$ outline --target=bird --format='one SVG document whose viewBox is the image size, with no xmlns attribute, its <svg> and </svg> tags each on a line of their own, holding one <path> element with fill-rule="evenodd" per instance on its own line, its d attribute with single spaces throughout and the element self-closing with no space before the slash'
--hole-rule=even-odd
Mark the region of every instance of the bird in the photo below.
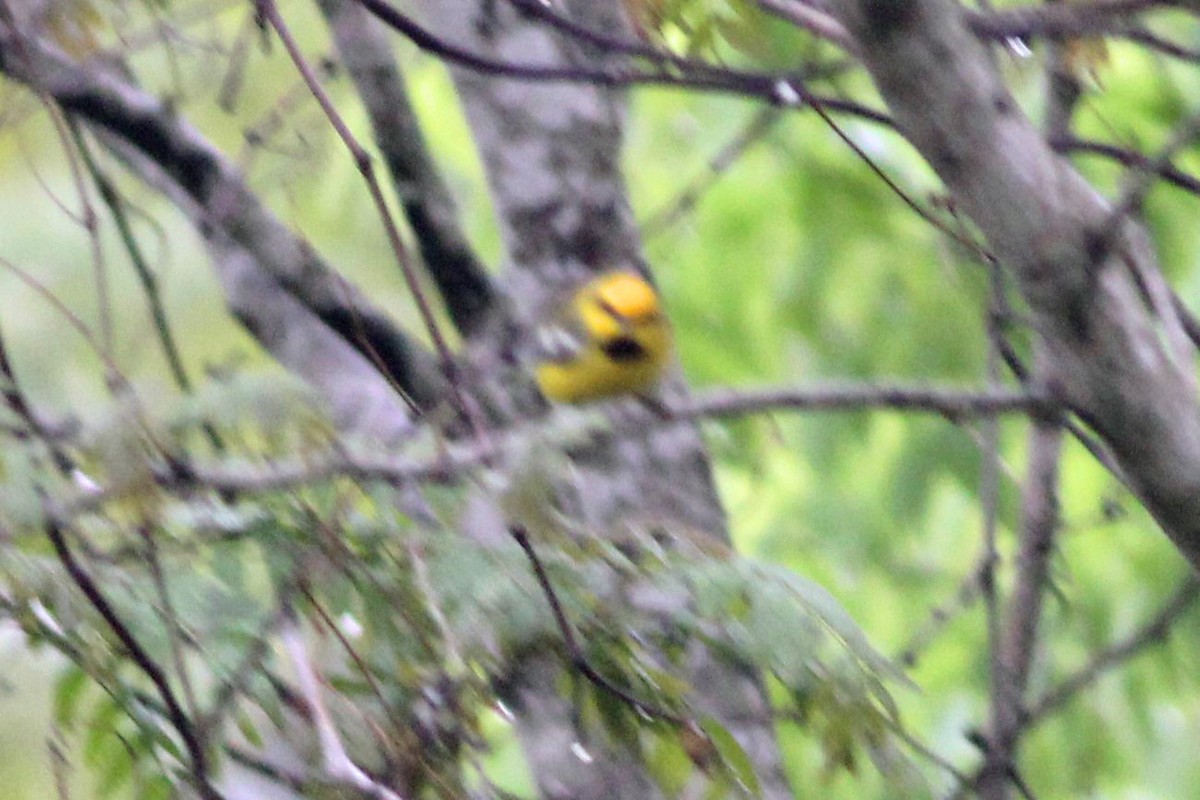
<svg viewBox="0 0 1200 800">
<path fill-rule="evenodd" d="M 672 331 L 656 290 L 645 277 L 629 269 L 605 269 L 552 301 L 538 323 L 535 334 L 537 351 L 534 376 L 541 393 L 550 400 L 570 404 L 581 404 L 628 395 L 644 397 L 657 386 L 673 351 Z"/>
</svg>

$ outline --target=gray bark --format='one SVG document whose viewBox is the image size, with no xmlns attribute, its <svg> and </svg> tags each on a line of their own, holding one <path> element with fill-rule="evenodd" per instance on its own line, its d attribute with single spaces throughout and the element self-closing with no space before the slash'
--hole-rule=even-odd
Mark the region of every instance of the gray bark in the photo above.
<svg viewBox="0 0 1200 800">
<path fill-rule="evenodd" d="M 0 71 L 42 92 L 104 136 L 122 144 L 123 157 L 144 180 L 166 192 L 192 222 L 218 256 L 214 262 L 222 278 L 230 308 L 270 352 L 275 354 L 260 332 L 281 344 L 288 337 L 289 359 L 299 365 L 298 355 L 304 348 L 293 333 L 286 337 L 273 300 L 276 291 L 289 297 L 306 315 L 287 313 L 291 330 L 312 326 L 312 336 L 322 340 L 331 335 L 361 356 L 355 364 L 376 364 L 422 405 L 432 405 L 441 395 L 441 380 L 431 357 L 365 295 L 321 258 L 311 244 L 293 232 L 254 194 L 233 162 L 165 103 L 134 84 L 128 76 L 102 66 L 78 64 L 34 38 L 20 37 L 13 31 L 0 26 Z M 339 393 L 334 406 L 346 412 L 359 402 L 349 395 L 362 389 L 357 381 L 339 384 L 325 380 L 328 389 Z M 368 378 L 369 368 L 357 374 L 373 382 L 367 391 L 387 390 L 386 382 Z M 261 278 L 247 278 L 247 267 L 262 273 Z M 393 432 L 404 421 L 386 423 Z"/>
<path fill-rule="evenodd" d="M 1056 155 L 1007 90 L 985 46 L 968 29 L 964 9 L 953 0 L 835 0 L 828 8 L 859 42 L 858 51 L 886 101 L 898 127 L 938 173 L 963 211 L 977 224 L 1016 281 L 1031 310 L 1033 326 L 1046 345 L 1050 388 L 1098 432 L 1112 451 L 1127 480 L 1194 568 L 1200 565 L 1200 415 L 1196 400 L 1191 349 L 1179 347 L 1178 322 L 1162 289 L 1155 253 L 1143 229 L 1101 196 L 1066 160 Z"/>
<path fill-rule="evenodd" d="M 536 308 L 584 273 L 609 267 L 640 264 L 641 240 L 630 209 L 620 165 L 625 110 L 622 92 L 584 84 L 522 82 L 453 66 L 452 74 L 483 161 L 510 264 L 506 279 L 509 292 L 525 310 Z M 727 545 L 728 537 L 723 511 L 716 496 L 706 451 L 695 424 L 683 422 L 641 429 L 637 435 L 621 435 L 630 415 L 645 410 L 621 406 L 608 435 L 570 452 L 576 479 L 560 493 L 564 512 L 600 535 L 618 536 L 633 520 L 659 522 L 668 529 L 695 531 Z M 538 655 L 516 667 L 510 697 L 519 718 L 519 734 L 543 797 L 647 800 L 658 795 L 632 748 L 603 747 L 585 764 L 571 750 L 570 743 L 582 737 L 573 727 L 573 710 L 554 680 L 564 667 L 557 658 Z M 520 16 L 509 4 L 472 0 L 417 0 L 427 27 L 443 40 L 488 58 L 530 65 L 597 68 L 615 57 Z M 784 778 L 765 691 L 757 676 L 721 661 L 699 648 L 690 658 L 691 698 L 698 710 L 719 719 L 738 740 L 757 767 L 765 798 L 792 797 Z M 631 36 L 620 1 L 572 0 L 554 8 L 592 30 Z M 668 397 L 682 397 L 682 383 L 674 377 L 664 389 Z M 650 606 L 679 606 L 686 598 L 649 599 Z"/>
</svg>

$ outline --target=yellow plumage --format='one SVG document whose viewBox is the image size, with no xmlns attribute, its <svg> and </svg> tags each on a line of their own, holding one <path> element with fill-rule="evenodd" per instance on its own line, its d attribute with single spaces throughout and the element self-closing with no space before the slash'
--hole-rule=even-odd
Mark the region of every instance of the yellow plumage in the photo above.
<svg viewBox="0 0 1200 800">
<path fill-rule="evenodd" d="M 583 403 L 615 396 L 645 392 L 654 387 L 668 362 L 672 347 L 671 328 L 661 308 L 657 292 L 644 278 L 634 272 L 621 270 L 605 272 L 591 279 L 565 298 L 539 331 L 540 352 L 535 370 L 536 383 L 547 398 L 564 403 Z"/>
</svg>

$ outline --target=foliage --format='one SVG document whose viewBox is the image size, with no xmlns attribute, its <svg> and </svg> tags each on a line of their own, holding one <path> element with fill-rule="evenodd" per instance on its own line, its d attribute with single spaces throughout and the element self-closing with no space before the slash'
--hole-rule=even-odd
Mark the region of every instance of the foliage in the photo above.
<svg viewBox="0 0 1200 800">
<path fill-rule="evenodd" d="M 109 440 L 137 438 L 144 429 L 130 416 L 107 430 L 91 476 L 114 490 L 110 502 L 79 524 L 72 546 L 87 549 L 92 576 L 119 618 L 157 664 L 182 663 L 203 728 L 213 745 L 236 751 L 238 738 L 252 744 L 288 733 L 288 696 L 279 691 L 289 667 L 269 651 L 281 607 L 305 608 L 316 624 L 311 636 L 337 698 L 367 716 L 346 727 L 373 740 L 374 768 L 435 790 L 458 782 L 458 758 L 509 734 L 484 725 L 512 655 L 534 649 L 562 649 L 562 635 L 524 555 L 516 545 L 484 546 L 396 514 L 391 490 L 340 480 L 283 493 L 236 498 L 172 496 L 128 481 L 129 449 L 116 458 Z M 901 718 L 884 682 L 902 680 L 837 604 L 819 587 L 779 568 L 730 556 L 719 558 L 695 548 L 665 549 L 659 544 L 670 532 L 654 531 L 611 548 L 564 538 L 536 543 L 561 603 L 591 659 L 608 679 L 655 707 L 686 711 L 690 687 L 680 672 L 691 640 L 703 641 L 726 660 L 772 673 L 783 692 L 778 712 L 801 723 L 826 754 L 827 767 L 854 770 L 865 753 L 899 777 L 908 768 L 892 738 Z M 128 661 L 106 623 L 63 576 L 47 549 L 42 517 L 19 519 L 37 496 L 12 496 L 0 514 L 12 536 L 2 560 L 7 612 L 20 623 L 32 648 L 53 647 L 71 662 L 56 680 L 54 722 L 83 734 L 82 760 L 98 774 L 97 793 L 105 797 L 133 783 L 139 796 L 169 795 L 172 764 L 185 758 L 161 700 Z M 664 788 L 682 786 L 699 766 L 732 796 L 755 796 L 756 779 L 734 739 L 713 719 L 702 722 L 711 753 L 687 758 L 690 730 L 648 716 L 576 674 L 571 691 L 616 741 L 641 741 Z M 227 460 L 270 465 L 271 445 L 312 427 L 311 413 L 264 414 L 272 388 L 254 384 L 260 425 L 252 425 L 239 401 L 245 382 L 232 380 L 186 404 L 175 431 L 211 423 L 225 442 Z M 668 613 L 637 608 L 645 589 L 682 600 Z M 83 499 L 69 481 L 51 489 L 48 507 L 67 507 Z M 631 638 L 633 628 L 658 632 Z"/>
</svg>

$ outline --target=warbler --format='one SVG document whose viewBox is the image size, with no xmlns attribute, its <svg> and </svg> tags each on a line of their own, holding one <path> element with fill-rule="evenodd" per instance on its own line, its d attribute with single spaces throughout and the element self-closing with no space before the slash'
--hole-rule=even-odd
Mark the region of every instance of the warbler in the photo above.
<svg viewBox="0 0 1200 800">
<path fill-rule="evenodd" d="M 553 304 L 537 330 L 538 353 L 534 376 L 543 396 L 555 401 L 576 404 L 627 394 L 636 395 L 653 389 L 663 372 L 672 350 L 671 327 L 661 307 L 658 292 L 640 275 L 630 270 L 610 270 L 591 278 Z"/>
</svg>

